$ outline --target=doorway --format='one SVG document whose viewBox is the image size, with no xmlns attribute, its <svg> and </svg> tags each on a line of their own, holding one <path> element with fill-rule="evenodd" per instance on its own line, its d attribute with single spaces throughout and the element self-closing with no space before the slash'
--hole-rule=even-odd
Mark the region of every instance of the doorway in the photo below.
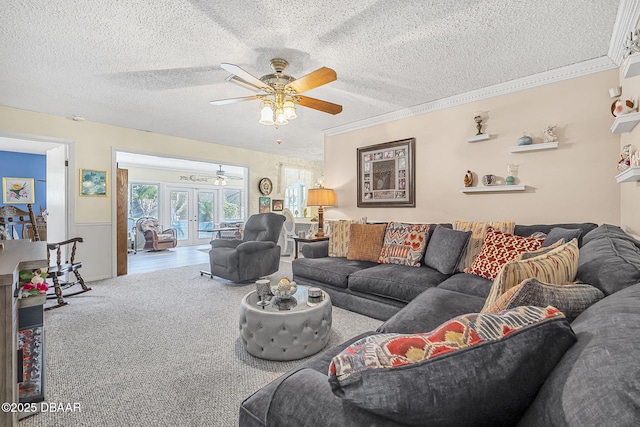
<svg viewBox="0 0 640 427">
<path fill-rule="evenodd" d="M 188 246 L 206 244 L 211 240 L 213 231 L 219 219 L 217 215 L 220 197 L 220 190 L 214 189 L 204 189 L 185 186 L 167 186 L 165 200 L 169 202 L 168 210 L 170 217 L 171 227 L 177 229 L 178 242 L 179 246 Z"/>
</svg>

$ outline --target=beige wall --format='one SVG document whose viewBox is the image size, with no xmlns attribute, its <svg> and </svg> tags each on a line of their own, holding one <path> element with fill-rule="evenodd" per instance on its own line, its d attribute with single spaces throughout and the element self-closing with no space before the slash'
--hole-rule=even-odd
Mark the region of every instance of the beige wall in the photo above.
<svg viewBox="0 0 640 427">
<path fill-rule="evenodd" d="M 282 198 L 283 194 L 279 193 L 277 185 L 280 163 L 286 163 L 300 165 L 317 170 L 318 176 L 322 173 L 322 163 L 288 157 L 284 155 L 276 155 L 147 132 L 90 122 L 78 122 L 62 117 L 4 107 L 0 107 L 0 131 L 35 135 L 74 141 L 76 170 L 71 172 L 71 179 L 78 181 L 78 168 L 104 170 L 109 170 L 112 177 L 112 148 L 152 154 L 168 155 L 196 160 L 217 162 L 248 167 L 250 172 L 249 193 L 249 210 L 250 214 L 258 212 L 258 181 L 264 177 L 268 177 L 274 182 L 274 191 L 269 197 Z M 84 223 L 99 222 L 111 222 L 112 209 L 111 190 L 106 198 L 86 197 L 78 197 L 77 182 L 74 188 L 76 222 Z M 286 154 L 286 147 L 282 146 L 282 151 Z"/>
<path fill-rule="evenodd" d="M 640 236 L 640 181 L 619 184 L 621 192 L 621 226 L 627 231 L 637 236 Z M 631 99 L 640 100 L 640 77 L 636 77 L 625 79 L 620 76 L 620 83 L 622 90 L 622 99 Z M 640 149 L 640 126 L 636 126 L 631 133 L 621 134 L 619 152 L 621 152 L 623 146 L 627 144 L 631 144 L 634 151 Z"/>
<path fill-rule="evenodd" d="M 325 176 L 326 186 L 337 190 L 338 207 L 326 209 L 326 218 L 358 218 L 366 215 L 370 220 L 398 220 L 412 222 L 449 222 L 456 219 L 477 220 L 512 219 L 521 224 L 589 221 L 616 224 L 620 223 L 620 187 L 614 179 L 619 151 L 619 137 L 610 134 L 611 119 L 608 88 L 618 84 L 618 70 L 611 70 L 450 108 L 325 138 Z M 411 137 L 416 137 L 416 208 L 356 208 L 356 148 Z M 466 194 L 460 192 L 466 170 L 470 169 L 480 177 L 489 173 L 505 177 L 508 162 L 519 164 L 519 180 L 528 187 L 526 192 Z M 534 137 L 534 142 L 541 142 L 543 127 L 555 124 L 560 145 L 558 149 L 521 153 L 510 153 L 508 147 L 517 145 L 517 140 L 525 130 Z M 467 144 L 466 138 L 476 133 L 473 113 L 478 110 L 488 111 L 488 119 L 483 131 L 492 135 L 490 140 Z"/>
</svg>

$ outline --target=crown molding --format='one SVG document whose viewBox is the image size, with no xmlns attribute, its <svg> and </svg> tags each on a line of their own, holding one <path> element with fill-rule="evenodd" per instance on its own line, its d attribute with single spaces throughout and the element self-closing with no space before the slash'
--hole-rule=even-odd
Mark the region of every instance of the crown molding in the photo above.
<svg viewBox="0 0 640 427">
<path fill-rule="evenodd" d="M 619 66 L 608 57 L 604 56 L 599 58 L 581 62 L 557 69 L 514 80 L 461 94 L 429 102 L 412 107 L 324 130 L 325 136 L 331 136 L 419 115 L 490 98 L 579 77 L 613 69 Z"/>
<path fill-rule="evenodd" d="M 628 35 L 637 28 L 640 17 L 640 0 L 621 0 L 618 9 L 615 23 L 613 28 L 612 35 L 608 52 L 608 56 L 618 65 L 620 65 L 623 59 L 623 48 L 624 42 Z"/>
</svg>

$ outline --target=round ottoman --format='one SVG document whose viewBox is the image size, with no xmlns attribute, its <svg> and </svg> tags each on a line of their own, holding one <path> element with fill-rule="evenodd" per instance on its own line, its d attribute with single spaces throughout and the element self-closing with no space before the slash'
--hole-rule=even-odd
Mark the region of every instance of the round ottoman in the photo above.
<svg viewBox="0 0 640 427">
<path fill-rule="evenodd" d="M 260 358 L 272 360 L 293 360 L 303 358 L 315 354 L 324 348 L 328 342 L 331 328 L 332 316 L 332 307 L 329 295 L 323 292 L 321 299 L 317 300 L 308 298 L 308 287 L 299 285 L 297 291 L 289 302 L 272 299 L 270 304 L 265 306 L 257 306 L 258 297 L 255 291 L 248 294 L 242 299 L 239 320 L 241 337 L 246 350 L 251 354 Z"/>
</svg>

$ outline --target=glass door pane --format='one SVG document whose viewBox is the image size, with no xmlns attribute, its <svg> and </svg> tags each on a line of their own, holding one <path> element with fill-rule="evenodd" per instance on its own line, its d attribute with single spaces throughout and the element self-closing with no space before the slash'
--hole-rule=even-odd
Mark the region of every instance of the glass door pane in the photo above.
<svg viewBox="0 0 640 427">
<path fill-rule="evenodd" d="M 216 206 L 215 201 L 215 196 L 214 192 L 208 191 L 197 191 L 197 195 L 198 205 L 197 210 L 198 214 L 197 235 L 197 239 L 201 240 L 205 243 L 211 240 L 212 236 L 212 232 L 202 231 L 203 230 L 212 230 L 216 228 L 215 219 Z"/>
<path fill-rule="evenodd" d="M 180 191 L 176 190 L 171 190 L 169 194 L 170 204 L 170 209 L 171 227 L 177 229 L 177 236 L 179 241 L 189 241 L 190 237 L 189 216 L 189 190 Z"/>
</svg>

